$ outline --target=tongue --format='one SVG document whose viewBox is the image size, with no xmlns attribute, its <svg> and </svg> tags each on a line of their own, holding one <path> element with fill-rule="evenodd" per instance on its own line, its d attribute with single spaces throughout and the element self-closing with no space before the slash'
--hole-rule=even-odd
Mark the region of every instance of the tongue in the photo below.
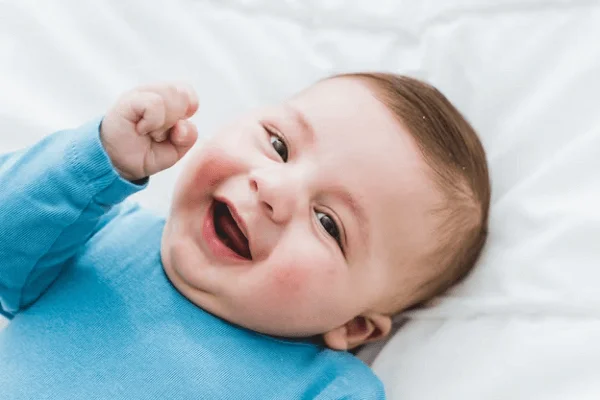
<svg viewBox="0 0 600 400">
<path fill-rule="evenodd" d="M 227 239 L 225 239 L 225 243 L 231 248 L 243 257 L 250 259 L 250 253 L 247 239 L 240 230 L 235 222 L 229 213 L 225 213 L 218 216 L 218 222 L 227 236 Z"/>
</svg>

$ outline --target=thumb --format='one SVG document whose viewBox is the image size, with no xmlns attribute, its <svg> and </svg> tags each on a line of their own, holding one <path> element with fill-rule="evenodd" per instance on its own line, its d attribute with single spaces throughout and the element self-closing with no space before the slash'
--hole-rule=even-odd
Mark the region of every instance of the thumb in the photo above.
<svg viewBox="0 0 600 400">
<path fill-rule="evenodd" d="M 167 169 L 171 167 L 181 159 L 193 146 L 197 138 L 197 130 L 194 124 L 188 121 L 181 120 L 170 130 L 169 139 L 161 142 L 152 141 L 148 154 L 145 158 L 145 170 L 148 175 L 152 175 L 159 172 Z"/>
<path fill-rule="evenodd" d="M 198 134 L 195 124 L 188 120 L 180 120 L 172 129 L 169 137 L 171 142 L 176 149 L 179 155 L 179 158 L 183 157 L 188 150 L 191 149 L 197 140 Z"/>
</svg>

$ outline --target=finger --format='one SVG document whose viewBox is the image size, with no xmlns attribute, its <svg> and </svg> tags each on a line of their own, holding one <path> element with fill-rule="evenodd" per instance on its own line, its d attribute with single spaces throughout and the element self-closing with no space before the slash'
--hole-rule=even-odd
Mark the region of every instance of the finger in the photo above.
<svg viewBox="0 0 600 400">
<path fill-rule="evenodd" d="M 188 97 L 189 101 L 187 110 L 184 116 L 184 118 L 189 118 L 193 116 L 197 111 L 199 107 L 199 100 L 196 92 L 191 85 L 186 85 L 185 89 L 187 92 Z"/>
<path fill-rule="evenodd" d="M 169 131 L 168 130 L 161 127 L 162 128 L 153 131 L 149 133 L 149 136 L 156 142 L 160 142 L 158 143 L 165 141 L 169 135 Z"/>
<path fill-rule="evenodd" d="M 169 132 L 169 140 L 160 142 L 153 142 L 151 146 L 151 152 L 147 160 L 147 168 L 152 174 L 166 169 L 171 167 L 181 159 L 193 146 L 197 138 L 197 130 L 193 123 L 186 120 L 180 120 Z"/>
<path fill-rule="evenodd" d="M 184 83 L 180 83 L 175 85 L 174 89 L 175 89 L 177 99 L 173 103 L 173 109 L 168 111 L 172 111 L 174 116 L 181 119 L 185 119 L 190 117 L 195 114 L 198 108 L 198 98 L 196 93 L 192 86 Z"/>
<path fill-rule="evenodd" d="M 165 123 L 167 129 L 171 127 L 180 119 L 188 118 L 194 114 L 198 108 L 198 98 L 196 93 L 191 85 L 184 83 L 159 83 L 161 84 L 146 85 L 138 88 L 138 90 L 154 92 L 163 98 L 167 114 Z"/>
<path fill-rule="evenodd" d="M 144 135 L 158 129 L 164 125 L 166 116 L 165 111 L 165 106 L 162 97 L 155 93 L 149 92 L 136 92 L 131 99 L 131 107 L 138 120 L 136 121 L 136 130 L 139 134 Z"/>
<path fill-rule="evenodd" d="M 197 129 L 195 125 L 191 121 L 187 120 L 180 120 L 171 131 L 170 135 L 170 139 L 173 144 L 177 149 L 178 153 L 182 152 L 181 157 L 194 145 L 197 139 L 198 135 Z"/>
<path fill-rule="evenodd" d="M 173 166 L 180 158 L 175 146 L 174 146 L 168 141 L 161 142 L 152 142 L 150 151 L 146 158 L 146 169 L 149 175 L 165 170 Z"/>
</svg>

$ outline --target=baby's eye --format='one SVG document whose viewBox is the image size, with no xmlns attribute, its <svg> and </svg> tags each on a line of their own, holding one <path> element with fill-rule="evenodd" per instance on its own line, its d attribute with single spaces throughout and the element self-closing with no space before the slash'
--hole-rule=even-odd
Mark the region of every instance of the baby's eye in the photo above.
<svg viewBox="0 0 600 400">
<path fill-rule="evenodd" d="M 287 162 L 288 158 L 288 150 L 287 146 L 283 140 L 280 136 L 267 129 L 267 130 L 270 135 L 270 142 L 272 146 L 279 155 L 284 162 Z"/>
<path fill-rule="evenodd" d="M 328 215 L 324 213 L 316 211 L 316 214 L 319 221 L 328 234 L 334 238 L 337 242 L 341 249 L 341 241 L 340 232 L 335 221 Z"/>
</svg>

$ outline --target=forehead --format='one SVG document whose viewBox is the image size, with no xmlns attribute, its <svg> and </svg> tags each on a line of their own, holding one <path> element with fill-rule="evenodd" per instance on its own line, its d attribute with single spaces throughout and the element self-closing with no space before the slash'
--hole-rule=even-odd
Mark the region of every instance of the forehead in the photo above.
<svg viewBox="0 0 600 400">
<path fill-rule="evenodd" d="M 335 78 L 320 82 L 291 99 L 288 104 L 303 115 L 314 132 L 314 150 L 323 180 L 337 186 L 343 186 L 364 208 L 370 223 L 372 242 L 368 245 L 376 254 L 391 257 L 390 250 L 399 251 L 406 255 L 425 245 L 425 241 L 429 238 L 426 220 L 437 196 L 431 180 L 428 175 L 428 168 L 413 137 L 387 107 L 377 99 L 371 89 L 358 79 L 344 78 Z"/>
<path fill-rule="evenodd" d="M 373 161 L 372 157 L 379 158 L 378 163 L 372 166 L 380 166 L 386 171 L 395 164 L 398 156 L 402 156 L 402 161 L 406 167 L 421 168 L 423 164 L 418 148 L 412 137 L 386 106 L 377 99 L 369 87 L 357 79 L 345 78 L 336 78 L 323 81 L 309 88 L 290 100 L 289 104 L 303 115 L 314 131 L 316 140 L 329 151 L 335 145 L 336 151 L 329 155 Z"/>
</svg>

